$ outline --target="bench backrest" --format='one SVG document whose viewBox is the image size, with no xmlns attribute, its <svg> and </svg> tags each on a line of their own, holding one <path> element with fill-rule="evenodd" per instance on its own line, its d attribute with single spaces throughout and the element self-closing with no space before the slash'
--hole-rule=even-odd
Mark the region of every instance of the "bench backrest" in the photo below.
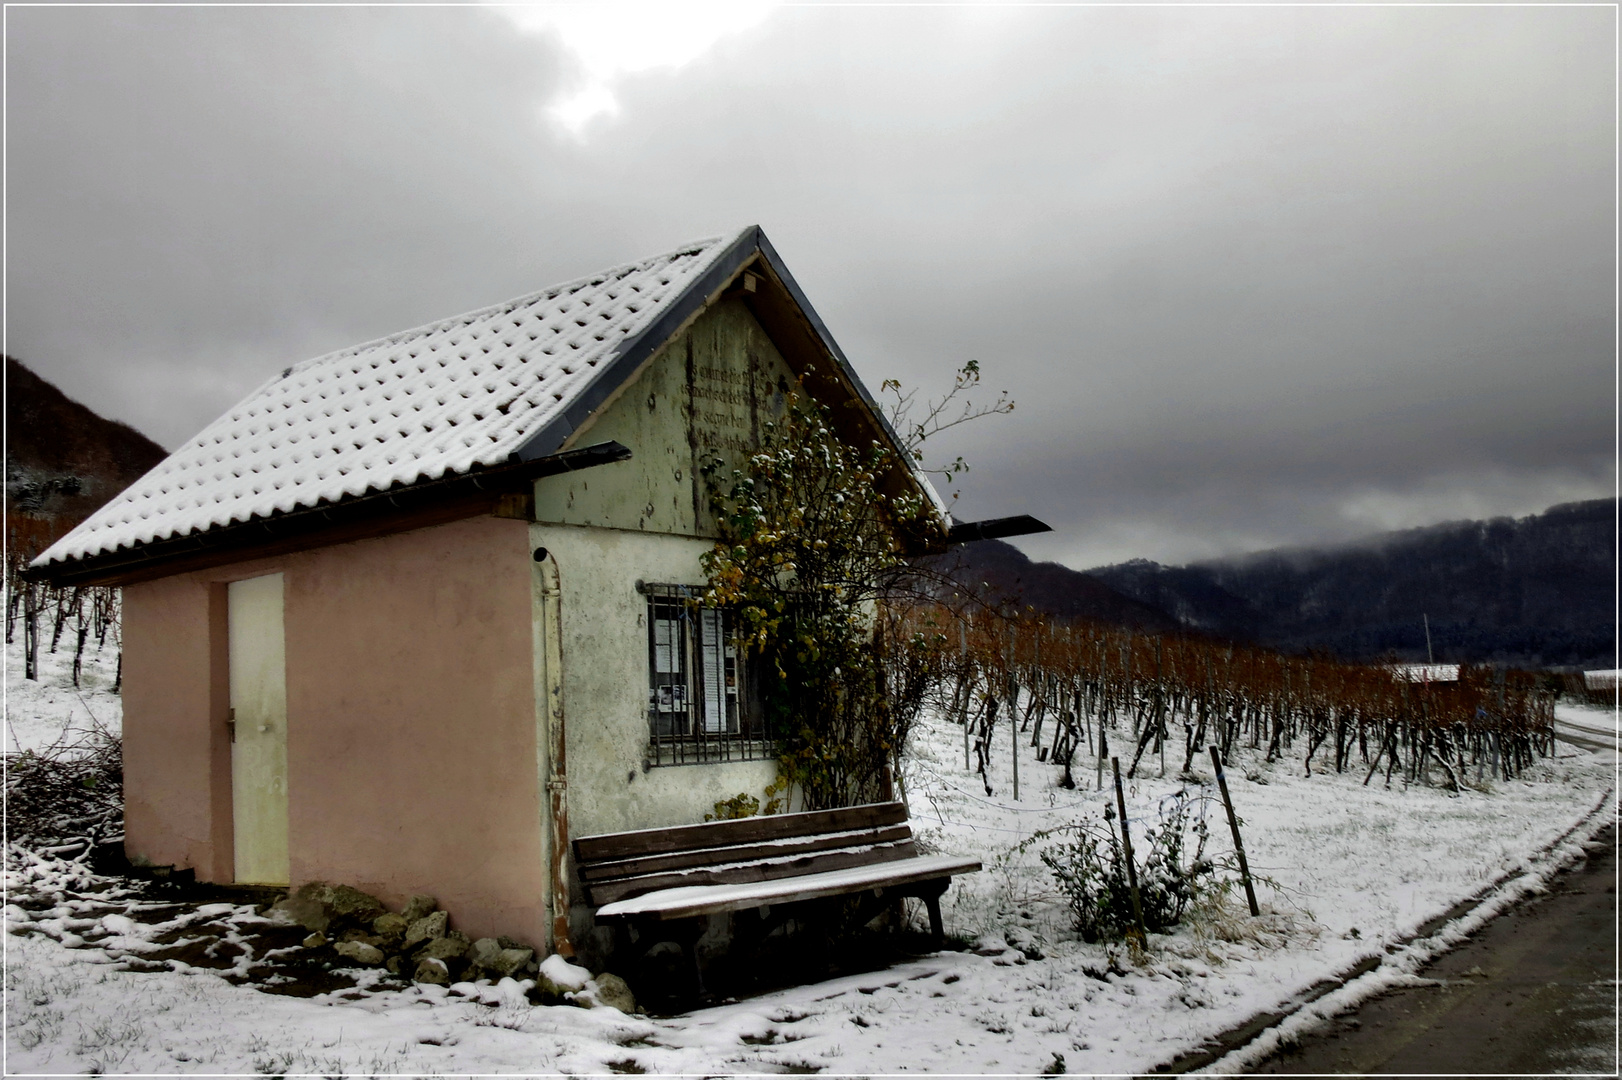
<svg viewBox="0 0 1622 1080">
<path fill-rule="evenodd" d="M 758 817 L 584 837 L 574 840 L 576 866 L 591 904 L 598 906 L 660 889 L 698 884 L 725 884 L 771 880 L 909 857 L 916 854 L 904 804 L 889 802 L 825 811 Z"/>
</svg>

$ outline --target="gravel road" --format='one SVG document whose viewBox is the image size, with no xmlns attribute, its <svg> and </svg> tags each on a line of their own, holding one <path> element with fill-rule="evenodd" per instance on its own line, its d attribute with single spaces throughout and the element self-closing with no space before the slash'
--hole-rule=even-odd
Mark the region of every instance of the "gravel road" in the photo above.
<svg viewBox="0 0 1622 1080">
<path fill-rule="evenodd" d="M 1449 1073 L 1618 1074 L 1617 832 L 1613 824 L 1588 846 L 1588 860 L 1557 877 L 1549 891 L 1496 918 L 1464 945 L 1436 960 L 1419 974 L 1432 982 L 1379 997 L 1251 1070 L 1258 1073 L 1334 1073 L 1421 1074 Z"/>
</svg>

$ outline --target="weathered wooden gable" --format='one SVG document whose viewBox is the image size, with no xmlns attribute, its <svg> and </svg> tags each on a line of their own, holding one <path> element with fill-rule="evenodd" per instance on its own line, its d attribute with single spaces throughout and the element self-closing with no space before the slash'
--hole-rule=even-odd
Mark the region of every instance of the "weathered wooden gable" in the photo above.
<svg viewBox="0 0 1622 1080">
<path fill-rule="evenodd" d="M 715 525 L 700 465 L 711 455 L 721 455 L 730 465 L 742 463 L 759 445 L 762 424 L 782 415 L 788 393 L 800 386 L 778 348 L 749 307 L 735 296 L 714 303 L 671 340 L 591 423 L 581 428 L 572 441 L 580 446 L 612 439 L 632 449 L 633 459 L 606 468 L 542 478 L 535 485 L 536 521 L 612 528 L 686 536 L 714 537 Z"/>
</svg>

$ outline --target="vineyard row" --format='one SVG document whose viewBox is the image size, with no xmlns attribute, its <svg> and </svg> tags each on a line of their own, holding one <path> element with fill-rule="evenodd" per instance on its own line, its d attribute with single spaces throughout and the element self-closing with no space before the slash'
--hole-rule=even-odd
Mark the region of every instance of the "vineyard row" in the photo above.
<svg viewBox="0 0 1622 1080">
<path fill-rule="evenodd" d="M 1099 787 L 1109 758 L 1117 755 L 1132 777 L 1151 760 L 1187 773 L 1206 746 L 1218 745 L 1225 757 L 1241 746 L 1271 762 L 1297 756 L 1307 772 L 1363 770 L 1365 782 L 1440 782 L 1456 791 L 1471 778 L 1509 780 L 1553 749 L 1553 694 L 1537 674 L 1461 664 L 1456 681 L 1427 681 L 1396 666 L 1346 663 L 1320 656 L 1297 657 L 1192 637 L 1149 635 L 1095 623 L 1051 621 L 1038 616 L 973 618 L 938 608 L 890 618 L 891 641 L 911 641 L 914 648 L 893 650 L 891 685 L 935 706 L 965 730 L 966 761 L 990 791 L 988 767 L 999 725 L 1014 724 L 1040 760 L 1063 765 L 1063 786 L 1075 787 L 1075 773 L 1090 760 Z M 902 654 L 921 655 L 930 659 L 909 665 Z"/>
</svg>

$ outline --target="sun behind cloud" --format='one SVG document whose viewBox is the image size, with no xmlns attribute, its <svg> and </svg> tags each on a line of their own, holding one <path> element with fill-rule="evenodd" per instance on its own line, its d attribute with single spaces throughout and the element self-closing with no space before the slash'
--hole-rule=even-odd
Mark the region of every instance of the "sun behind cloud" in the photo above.
<svg viewBox="0 0 1622 1080">
<path fill-rule="evenodd" d="M 703 0 L 693 3 L 598 3 L 502 6 L 496 9 L 524 33 L 556 36 L 578 64 L 574 78 L 561 97 L 547 105 L 547 114 L 572 134 L 580 136 L 593 119 L 620 111 L 613 84 L 625 75 L 662 68 L 678 69 L 698 58 L 723 37 L 752 28 L 764 20 L 774 5 L 756 0 Z"/>
</svg>

